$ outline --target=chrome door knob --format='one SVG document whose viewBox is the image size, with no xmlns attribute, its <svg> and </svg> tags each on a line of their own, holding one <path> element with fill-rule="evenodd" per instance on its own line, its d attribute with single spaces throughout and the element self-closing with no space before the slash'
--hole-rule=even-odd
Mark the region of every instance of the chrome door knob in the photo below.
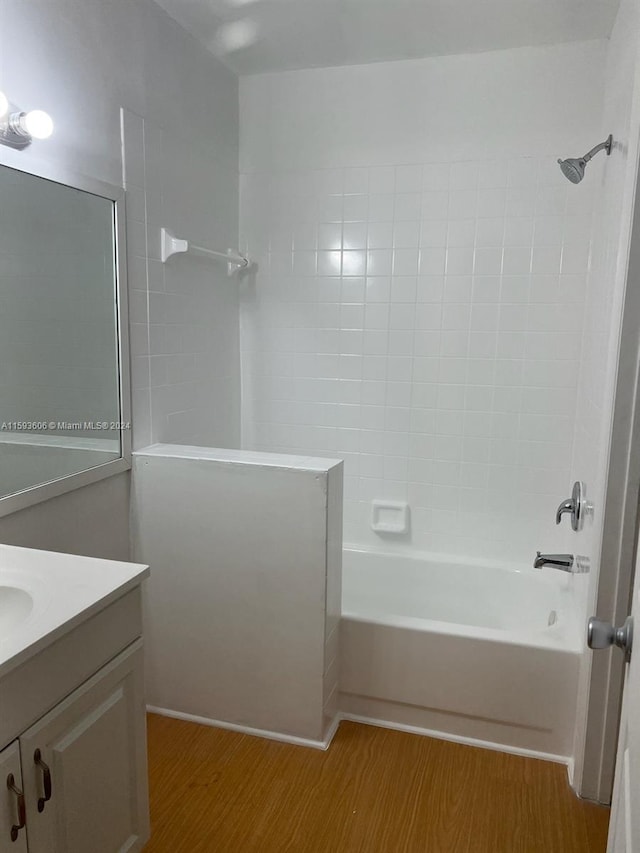
<svg viewBox="0 0 640 853">
<path fill-rule="evenodd" d="M 633 619 L 629 616 L 621 627 L 615 628 L 611 623 L 592 617 L 588 621 L 587 641 L 589 648 L 594 650 L 603 649 L 615 645 L 624 651 L 628 657 L 631 653 L 633 640 Z"/>
</svg>

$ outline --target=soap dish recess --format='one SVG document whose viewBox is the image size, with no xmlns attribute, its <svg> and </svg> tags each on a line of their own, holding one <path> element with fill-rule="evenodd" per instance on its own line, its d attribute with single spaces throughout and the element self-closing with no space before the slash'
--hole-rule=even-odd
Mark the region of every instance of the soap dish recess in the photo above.
<svg viewBox="0 0 640 853">
<path fill-rule="evenodd" d="M 409 505 L 405 502 L 401 502 L 374 500 L 372 506 L 371 526 L 374 531 L 379 533 L 398 534 L 404 534 L 408 532 L 409 528 Z"/>
</svg>

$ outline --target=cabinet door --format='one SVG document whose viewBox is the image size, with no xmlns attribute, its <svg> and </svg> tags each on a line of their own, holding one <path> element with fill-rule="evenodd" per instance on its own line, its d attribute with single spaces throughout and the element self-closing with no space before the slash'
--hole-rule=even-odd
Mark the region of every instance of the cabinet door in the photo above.
<svg viewBox="0 0 640 853">
<path fill-rule="evenodd" d="M 22 779 L 18 741 L 15 741 L 0 753 L 0 853 L 27 853 L 26 829 L 24 825 L 25 813 L 25 803 L 23 792 Z"/>
<path fill-rule="evenodd" d="M 139 640 L 57 706 L 19 739 L 27 806 L 29 853 L 115 853 L 140 850 L 149 836 L 146 755 L 146 732 L 142 677 L 142 644 Z"/>
</svg>

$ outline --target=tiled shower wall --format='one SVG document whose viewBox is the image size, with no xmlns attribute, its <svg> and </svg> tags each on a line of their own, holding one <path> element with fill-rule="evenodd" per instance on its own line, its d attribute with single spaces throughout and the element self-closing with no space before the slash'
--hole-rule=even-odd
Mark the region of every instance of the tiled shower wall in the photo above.
<svg viewBox="0 0 640 853">
<path fill-rule="evenodd" d="M 174 256 L 164 265 L 160 258 L 160 230 L 162 226 L 196 244 L 224 250 L 237 244 L 237 110 L 235 104 L 235 80 L 229 72 L 218 83 L 217 96 L 226 115 L 226 125 L 212 150 L 198 138 L 161 127 L 128 111 L 123 111 L 122 126 L 127 206 L 129 297 L 132 361 L 133 449 L 160 443 L 238 447 L 240 438 L 239 299 L 236 283 L 226 276 L 226 265 L 188 254 Z"/>
<path fill-rule="evenodd" d="M 561 549 L 566 534 L 552 523 L 554 510 L 569 488 L 594 183 L 572 186 L 561 176 L 553 155 L 526 156 L 533 149 L 522 127 L 522 151 L 489 158 L 452 157 L 376 163 L 384 154 L 354 126 L 319 156 L 311 136 L 318 127 L 291 126 L 293 169 L 282 169 L 278 130 L 259 110 L 268 90 L 273 112 L 314 102 L 321 84 L 313 75 L 333 75 L 335 88 L 352 91 L 358 68 L 245 79 L 242 106 L 241 238 L 259 265 L 253 281 L 243 284 L 243 446 L 255 449 L 340 456 L 345 459 L 345 541 L 364 547 L 414 549 L 531 563 L 532 548 Z M 558 69 L 593 61 L 595 47 L 584 48 L 584 56 L 562 55 L 559 48 L 481 56 L 427 61 L 426 71 L 406 62 L 409 87 L 447 61 L 453 87 L 485 76 L 488 88 L 498 67 L 510 68 L 514 92 L 524 64 L 558 62 Z M 383 538 L 369 529 L 373 499 L 409 501 L 412 531 L 408 536 Z M 385 152 L 410 160 L 405 125 L 401 120 Z M 544 150 L 567 156 L 567 127 L 550 131 Z M 477 139 L 451 145 L 453 154 L 486 149 L 486 127 L 478 126 Z M 582 128 L 599 125 L 600 105 L 595 94 Z M 382 85 L 376 111 L 390 111 Z M 362 134 L 362 163 L 354 162 L 358 132 Z M 555 102 L 541 80 L 537 97 Z M 403 62 L 388 65 L 397 82 Z M 593 144 L 578 132 L 577 149 Z M 462 92 L 450 98 L 463 111 Z M 366 72 L 384 78 L 383 66 Z M 267 140 L 259 153 L 252 140 Z M 408 93 L 406 110 L 416 102 Z"/>
</svg>

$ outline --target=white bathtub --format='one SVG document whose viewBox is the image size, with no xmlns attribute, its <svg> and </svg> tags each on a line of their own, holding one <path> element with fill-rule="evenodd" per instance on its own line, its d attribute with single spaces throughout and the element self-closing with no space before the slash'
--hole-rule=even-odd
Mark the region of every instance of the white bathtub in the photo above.
<svg viewBox="0 0 640 853">
<path fill-rule="evenodd" d="M 341 709 L 344 714 L 403 727 L 413 727 L 456 740 L 475 742 L 519 752 L 531 752 L 565 761 L 570 760 L 574 727 L 578 668 L 583 639 L 572 619 L 569 576 L 553 570 L 517 570 L 480 563 L 464 564 L 441 558 L 389 555 L 346 549 L 343 556 L 343 602 L 341 632 Z"/>
</svg>

